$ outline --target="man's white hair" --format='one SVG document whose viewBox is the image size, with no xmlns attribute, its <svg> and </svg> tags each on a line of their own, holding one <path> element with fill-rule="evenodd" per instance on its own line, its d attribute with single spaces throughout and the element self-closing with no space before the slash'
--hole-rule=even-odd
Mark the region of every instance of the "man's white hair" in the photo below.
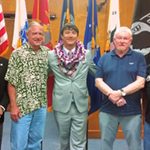
<svg viewBox="0 0 150 150">
<path fill-rule="evenodd" d="M 34 26 L 38 26 L 43 28 L 43 27 L 40 23 L 36 21 L 33 21 L 29 23 L 29 26 L 26 32 L 28 33 L 31 27 Z"/>
<path fill-rule="evenodd" d="M 129 33 L 129 34 L 132 38 L 132 33 L 131 29 L 125 26 L 124 26 L 117 28 L 114 34 L 114 39 L 115 37 L 118 33 L 120 33 L 124 32 Z"/>
</svg>

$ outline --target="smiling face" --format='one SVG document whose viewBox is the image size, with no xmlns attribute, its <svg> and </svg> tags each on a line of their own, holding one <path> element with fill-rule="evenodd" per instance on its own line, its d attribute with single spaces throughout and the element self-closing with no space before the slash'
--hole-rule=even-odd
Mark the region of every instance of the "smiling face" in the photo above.
<svg viewBox="0 0 150 150">
<path fill-rule="evenodd" d="M 34 24 L 36 25 L 31 25 L 33 26 L 29 27 L 29 29 L 27 33 L 28 41 L 30 45 L 31 45 L 34 50 L 38 50 L 41 44 L 42 45 L 44 41 L 44 33 L 43 28 L 41 25 L 37 24 Z"/>
<path fill-rule="evenodd" d="M 69 49 L 67 50 L 74 48 L 76 46 L 76 42 L 78 38 L 78 35 L 76 31 L 72 29 L 66 29 L 65 31 L 64 29 L 63 35 L 61 37 L 63 41 L 65 47 Z"/>
<path fill-rule="evenodd" d="M 61 31 L 61 38 L 63 42 L 64 46 L 65 47 L 69 50 L 73 49 L 76 45 L 76 42 L 78 39 L 79 30 L 78 29 L 75 25 L 71 24 L 65 24 Z"/>
</svg>

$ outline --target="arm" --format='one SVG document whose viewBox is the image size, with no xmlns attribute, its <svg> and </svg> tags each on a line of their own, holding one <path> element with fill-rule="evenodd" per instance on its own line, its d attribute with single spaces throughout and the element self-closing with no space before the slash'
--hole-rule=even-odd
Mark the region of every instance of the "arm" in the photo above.
<svg viewBox="0 0 150 150">
<path fill-rule="evenodd" d="M 11 118 L 13 121 L 17 121 L 20 117 L 21 115 L 18 105 L 17 107 L 16 96 L 16 87 L 17 87 L 19 83 L 18 82 L 20 78 L 20 77 L 17 70 L 18 70 L 18 66 L 21 61 L 20 54 L 19 56 L 18 50 L 14 50 L 11 55 L 11 56 L 9 60 L 7 71 L 5 76 L 5 80 L 8 81 L 8 92 L 10 103 L 10 114 Z"/>
<path fill-rule="evenodd" d="M 117 104 L 117 106 L 123 106 L 125 103 L 126 105 L 126 103 L 125 99 L 121 96 L 121 93 L 119 89 L 116 91 L 115 91 L 108 86 L 103 80 L 102 78 L 96 78 L 96 87 L 100 90 L 115 104 Z M 135 80 L 134 82 L 130 84 L 125 87 L 122 88 L 124 92 L 128 95 L 129 95 L 138 91 L 143 88 L 145 83 L 145 79 L 143 77 L 137 76 L 136 82 Z"/>
<path fill-rule="evenodd" d="M 137 75 L 135 81 L 134 81 L 126 86 L 121 88 L 123 89 L 123 91 L 128 95 L 132 94 L 138 91 L 143 88 L 144 88 L 145 84 L 146 70 L 147 65 L 146 64 L 145 58 L 141 53 L 137 53 L 136 55 L 138 62 Z"/>
<path fill-rule="evenodd" d="M 118 90 L 114 91 L 116 90 L 111 89 L 111 87 L 110 87 L 104 82 L 102 78 L 96 78 L 95 83 L 97 84 L 95 86 L 104 94 L 109 97 L 107 98 L 114 104 L 115 104 L 120 107 L 121 106 L 125 105 L 126 104 L 126 100 L 122 97 L 120 91 Z"/>
<path fill-rule="evenodd" d="M 115 105 L 117 102 L 121 97 L 121 95 L 119 91 L 118 90 L 116 91 L 114 90 L 106 84 L 103 80 L 103 78 L 96 78 L 95 83 L 96 83 L 96 87 L 104 94 L 107 96 L 108 96 L 109 100 L 111 100 Z"/>
<path fill-rule="evenodd" d="M 95 77 L 97 68 L 97 66 L 93 60 L 93 59 L 91 51 L 87 50 L 90 52 L 88 52 L 89 62 L 88 60 L 89 66 L 89 73 L 93 76 Z"/>
<path fill-rule="evenodd" d="M 137 76 L 136 80 L 132 83 L 122 88 L 124 92 L 128 95 L 129 95 L 138 91 L 143 88 L 144 88 L 145 82 L 145 78 L 143 77 Z"/>
<path fill-rule="evenodd" d="M 134 82 L 130 84 L 125 87 L 122 88 L 127 95 L 128 93 L 128 95 L 136 92 L 143 88 L 144 88 L 145 80 L 143 77 L 137 76 L 136 82 L 135 80 Z M 109 96 L 109 94 L 113 93 L 113 89 L 112 89 L 104 82 L 102 78 L 96 78 L 96 87 L 100 90 L 106 95 Z"/>
<path fill-rule="evenodd" d="M 134 93 L 138 91 L 143 88 L 144 88 L 145 82 L 145 78 L 138 76 L 137 76 L 136 80 L 132 83 L 121 89 L 125 92 L 125 94 L 129 95 Z M 122 99 L 118 100 L 116 104 L 118 105 L 116 106 L 122 106 L 124 100 L 121 98 Z"/>
<path fill-rule="evenodd" d="M 10 112 L 11 118 L 13 121 L 17 121 L 21 116 L 21 114 L 18 105 L 17 107 L 16 98 L 16 90 L 14 86 L 10 84 L 8 84 L 8 92 L 10 100 Z"/>
<path fill-rule="evenodd" d="M 109 94 L 113 92 L 113 89 L 112 89 L 104 82 L 102 78 L 96 78 L 95 83 L 97 85 L 95 85 L 101 92 L 107 96 L 109 96 Z"/>
</svg>

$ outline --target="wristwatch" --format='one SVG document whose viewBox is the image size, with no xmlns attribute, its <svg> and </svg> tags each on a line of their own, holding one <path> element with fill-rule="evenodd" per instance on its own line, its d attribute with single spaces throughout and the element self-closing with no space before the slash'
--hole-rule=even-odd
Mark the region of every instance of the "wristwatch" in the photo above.
<svg viewBox="0 0 150 150">
<path fill-rule="evenodd" d="M 126 96 L 126 94 L 123 89 L 120 89 L 121 95 L 122 96 Z"/>
</svg>

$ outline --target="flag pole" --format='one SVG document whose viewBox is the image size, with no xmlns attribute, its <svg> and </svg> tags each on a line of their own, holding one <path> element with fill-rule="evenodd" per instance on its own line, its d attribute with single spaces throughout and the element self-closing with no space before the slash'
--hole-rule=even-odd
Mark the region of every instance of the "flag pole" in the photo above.
<svg viewBox="0 0 150 150">
<path fill-rule="evenodd" d="M 94 55 L 95 44 L 94 33 L 94 22 L 95 24 L 94 19 L 94 0 L 92 0 L 92 39 L 91 44 L 92 54 Z"/>
<path fill-rule="evenodd" d="M 69 8 L 70 4 L 70 0 L 67 0 L 67 5 L 66 18 L 67 21 L 65 22 L 70 23 L 70 9 Z"/>
<path fill-rule="evenodd" d="M 108 10 L 108 15 L 107 19 L 108 17 L 107 28 L 107 33 L 105 47 L 104 52 L 108 52 L 110 49 L 110 31 L 108 31 L 108 28 L 110 16 L 109 14 L 110 12 L 111 0 L 109 1 Z M 106 13 L 107 13 L 107 12 L 106 11 Z"/>
<path fill-rule="evenodd" d="M 41 1 L 37 0 L 37 15 L 35 16 L 37 16 L 36 20 L 39 22 L 40 21 L 39 18 L 39 12 L 40 2 Z"/>
</svg>

